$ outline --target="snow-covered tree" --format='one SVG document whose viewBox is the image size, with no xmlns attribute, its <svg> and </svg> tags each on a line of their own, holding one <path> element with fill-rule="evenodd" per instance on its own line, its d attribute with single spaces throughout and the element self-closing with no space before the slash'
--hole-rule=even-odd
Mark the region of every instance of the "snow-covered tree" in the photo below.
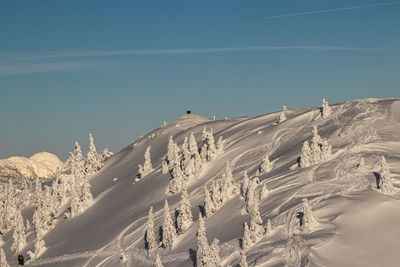
<svg viewBox="0 0 400 267">
<path fill-rule="evenodd" d="M 90 176 L 95 173 L 102 167 L 101 160 L 101 156 L 97 153 L 92 134 L 89 134 L 89 150 L 86 156 L 84 165 L 86 174 L 88 176 Z"/>
<path fill-rule="evenodd" d="M 167 153 L 166 160 L 168 164 L 169 169 L 171 169 L 177 166 L 180 166 L 180 158 L 179 153 L 180 151 L 178 146 L 173 140 L 172 136 L 170 136 L 167 149 Z"/>
<path fill-rule="evenodd" d="M 145 160 L 143 164 L 144 165 L 139 164 L 139 178 L 143 178 L 153 171 L 151 160 L 151 153 L 150 155 L 151 146 L 149 146 L 146 150 L 144 156 Z"/>
<path fill-rule="evenodd" d="M 191 159 L 193 162 L 194 170 L 196 178 L 197 177 L 199 176 L 202 170 L 202 166 L 203 164 L 200 156 L 199 151 L 195 137 L 193 132 L 191 132 L 189 138 L 189 143 L 188 147 L 191 154 Z"/>
<path fill-rule="evenodd" d="M 243 236 L 241 244 L 243 249 L 246 250 L 247 250 L 252 243 L 250 231 L 247 222 L 245 222 L 243 226 Z"/>
<path fill-rule="evenodd" d="M 190 200 L 188 196 L 187 189 L 183 188 L 181 193 L 181 197 L 178 208 L 177 209 L 177 216 L 176 220 L 177 230 L 178 234 L 183 234 L 189 227 L 193 221 L 193 219 L 191 211 L 191 205 Z"/>
<path fill-rule="evenodd" d="M 204 212 L 205 217 L 209 217 L 215 212 L 215 208 L 214 206 L 208 190 L 207 188 L 208 187 L 204 185 L 203 189 L 204 193 Z"/>
<path fill-rule="evenodd" d="M 202 135 L 203 142 L 200 154 L 201 159 L 205 162 L 208 162 L 214 160 L 217 156 L 217 150 L 215 144 L 215 142 L 212 130 L 208 131 L 205 130 L 205 127 L 203 130 L 203 137 Z"/>
<path fill-rule="evenodd" d="M 185 182 L 185 176 L 180 167 L 176 165 L 170 172 L 170 181 L 168 185 L 167 192 L 173 194 L 175 194 L 181 192 Z"/>
<path fill-rule="evenodd" d="M 153 207 L 150 207 L 149 214 L 148 213 L 147 229 L 145 239 L 146 243 L 145 245 L 147 250 L 150 251 L 151 251 L 158 247 L 156 239 L 156 235 L 154 226 L 153 213 Z"/>
<path fill-rule="evenodd" d="M 259 198 L 260 201 L 268 195 L 269 191 L 267 187 L 266 183 L 264 183 L 261 190 Z"/>
<path fill-rule="evenodd" d="M 164 267 L 161 261 L 159 254 L 157 252 L 156 258 L 156 262 L 155 267 Z"/>
<path fill-rule="evenodd" d="M 102 152 L 100 158 L 101 156 L 101 165 L 104 166 L 104 165 L 107 160 L 108 159 L 113 156 L 113 152 L 109 151 L 108 148 L 105 148 Z"/>
<path fill-rule="evenodd" d="M 223 152 L 224 148 L 224 144 L 225 140 L 223 140 L 223 136 L 220 136 L 218 139 L 216 146 L 218 154 L 221 154 Z"/>
<path fill-rule="evenodd" d="M 317 128 L 315 125 L 313 129 L 313 134 L 310 147 L 307 141 L 304 142 L 302 150 L 302 154 L 300 158 L 300 162 L 299 167 L 307 167 L 313 164 L 317 164 L 329 158 L 332 154 L 332 146 L 328 143 L 327 139 L 321 138 L 318 134 Z"/>
<path fill-rule="evenodd" d="M 70 217 L 72 218 L 81 214 L 82 210 L 81 204 L 80 201 L 80 197 L 78 193 L 75 188 L 76 187 L 72 187 L 71 192 L 70 210 Z"/>
<path fill-rule="evenodd" d="M 257 186 L 256 177 L 249 182 L 249 184 L 245 200 L 246 200 L 246 208 L 249 213 L 251 213 L 252 209 L 253 209 L 256 202 L 255 191 L 255 190 Z"/>
<path fill-rule="evenodd" d="M 217 267 L 221 267 L 221 261 L 219 255 L 220 251 L 219 246 L 219 241 L 218 239 L 214 239 L 210 246 L 210 254 L 212 265 L 213 266 Z"/>
<path fill-rule="evenodd" d="M 211 197 L 213 204 L 214 209 L 217 210 L 223 203 L 223 197 L 221 185 L 218 180 L 214 180 L 212 184 Z"/>
<path fill-rule="evenodd" d="M 248 267 L 247 260 L 246 256 L 244 251 L 242 250 L 240 253 L 240 267 Z"/>
<path fill-rule="evenodd" d="M 10 267 L 8 263 L 3 249 L 1 247 L 0 250 L 0 266 L 3 267 Z"/>
<path fill-rule="evenodd" d="M 16 215 L 14 219 L 14 225 L 13 241 L 12 248 L 19 254 L 20 252 L 26 244 L 26 237 L 25 228 L 22 215 L 20 210 L 17 210 Z"/>
<path fill-rule="evenodd" d="M 331 112 L 331 108 L 328 103 L 325 99 L 322 99 L 322 105 L 321 112 L 322 118 L 326 118 L 330 115 L 332 111 Z"/>
<path fill-rule="evenodd" d="M 243 176 L 244 176 L 242 181 L 241 188 L 241 194 L 243 198 L 246 198 L 249 184 L 249 179 L 247 173 L 247 172 L 245 169 Z"/>
<path fill-rule="evenodd" d="M 207 240 L 205 222 L 200 212 L 199 217 L 198 225 L 197 238 L 197 244 L 196 259 L 197 267 L 213 267 L 213 265 L 210 248 Z"/>
<path fill-rule="evenodd" d="M 258 202 L 259 201 L 255 200 L 252 208 L 250 214 L 250 223 L 249 227 L 250 237 L 253 243 L 257 242 L 260 238 L 264 236 L 266 232 L 264 226 L 263 228 L 263 223 L 259 210 L 258 206 Z"/>
<path fill-rule="evenodd" d="M 308 230 L 313 223 L 314 225 L 317 221 L 312 212 L 312 209 L 307 199 L 305 197 L 302 201 L 302 208 L 303 212 L 301 229 L 304 230 Z"/>
<path fill-rule="evenodd" d="M 73 153 L 69 153 L 71 154 L 70 158 L 71 158 L 70 166 L 71 170 L 71 174 L 75 177 L 75 185 L 78 189 L 81 185 L 82 187 L 83 179 L 85 176 L 85 161 L 82 154 L 81 148 L 78 142 L 76 140 L 75 143 L 75 147 Z"/>
<path fill-rule="evenodd" d="M 173 220 L 172 219 L 169 210 L 168 202 L 169 201 L 165 200 L 164 213 L 164 218 L 162 228 L 162 244 L 163 248 L 168 249 L 172 249 L 173 244 L 174 242 L 176 231 Z"/>
<path fill-rule="evenodd" d="M 267 221 L 266 236 L 270 236 L 272 231 L 272 225 L 270 219 L 267 220 Z"/>
<path fill-rule="evenodd" d="M 169 169 L 168 166 L 167 162 L 165 161 L 163 161 L 162 164 L 162 174 L 167 174 Z"/>
<path fill-rule="evenodd" d="M 379 185 L 378 189 L 383 193 L 391 193 L 395 190 L 394 189 L 391 179 L 391 175 L 386 163 L 385 157 L 383 155 L 381 158 L 381 168 L 379 174 L 380 176 L 378 184 Z"/>
<path fill-rule="evenodd" d="M 279 116 L 277 123 L 281 123 L 286 120 L 287 120 L 285 112 L 287 109 L 288 108 L 284 105 L 282 108 L 282 110 Z"/>
<path fill-rule="evenodd" d="M 223 199 L 228 199 L 232 197 L 234 192 L 233 193 L 234 187 L 232 171 L 231 163 L 228 161 L 227 160 L 224 174 L 222 175 L 221 184 L 222 184 L 221 189 Z"/>
<path fill-rule="evenodd" d="M 81 198 L 80 201 L 83 209 L 85 209 L 91 205 L 93 201 L 93 197 L 91 191 L 91 186 L 89 182 L 87 177 L 85 177 L 83 182 Z"/>
<path fill-rule="evenodd" d="M 266 154 L 259 168 L 259 173 L 260 175 L 265 174 L 271 171 L 273 167 L 273 164 L 270 162 L 268 154 Z"/>
</svg>

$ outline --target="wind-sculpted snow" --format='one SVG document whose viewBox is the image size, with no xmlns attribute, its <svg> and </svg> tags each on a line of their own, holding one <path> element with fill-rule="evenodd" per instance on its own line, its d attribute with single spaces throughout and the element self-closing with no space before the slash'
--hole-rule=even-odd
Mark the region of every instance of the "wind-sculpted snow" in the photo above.
<svg viewBox="0 0 400 267">
<path fill-rule="evenodd" d="M 31 262 L 28 266 L 155 266 L 158 253 L 164 267 L 195 266 L 198 244 L 199 212 L 204 212 L 206 189 L 212 202 L 212 188 L 229 180 L 233 193 L 223 199 L 213 212 L 203 214 L 208 246 L 220 251 L 218 260 L 222 266 L 239 266 L 244 252 L 248 266 L 396 266 L 400 260 L 399 248 L 400 196 L 400 103 L 398 99 L 363 99 L 328 106 L 322 118 L 321 108 L 284 110 L 286 120 L 279 119 L 281 111 L 252 118 L 246 117 L 216 121 L 194 115 L 187 115 L 164 125 L 141 138 L 114 155 L 98 173 L 92 176 L 90 180 L 94 203 L 83 213 L 73 218 L 57 217 L 56 227 L 43 236 L 47 249 L 39 258 Z M 200 174 L 186 188 L 193 220 L 185 224 L 184 230 L 173 234 L 173 241 L 163 245 L 159 240 L 163 225 L 171 230 L 171 220 L 163 218 L 166 199 L 173 222 L 179 213 L 181 193 L 169 194 L 167 189 L 171 178 L 169 173 L 162 174 L 162 164 L 165 160 L 170 136 L 179 147 L 192 132 L 200 149 L 203 128 L 211 130 L 216 141 L 223 135 L 224 147 L 217 157 L 203 163 Z M 303 143 L 312 139 L 314 126 L 318 129 L 318 135 L 332 146 L 332 154 L 307 166 L 299 167 Z M 152 211 L 156 240 L 154 249 L 146 251 L 145 240 L 150 206 Z M 138 165 L 145 162 L 145 153 L 150 145 L 152 170 L 135 182 L 138 173 Z M 242 250 L 244 223 L 251 224 L 253 211 L 253 228 L 257 230 L 254 239 Z M 9 248 L 11 234 L 6 234 L 3 245 L 8 261 L 17 257 Z M 384 191 L 379 188 L 382 176 L 392 184 L 394 190 Z M 28 233 L 23 253 L 33 248 L 32 234 Z M 30 220 L 31 212 L 28 208 L 21 213 Z M 249 184 L 254 182 L 251 197 L 247 196 Z M 247 186 L 242 184 L 246 171 L 248 178 Z M 208 255 L 202 254 L 203 262 L 207 262 Z M 386 160 L 382 165 L 382 155 Z"/>
<path fill-rule="evenodd" d="M 33 180 L 37 178 L 48 179 L 53 178 L 58 168 L 62 167 L 62 162 L 56 155 L 46 152 L 41 152 L 34 155 L 29 158 L 23 157 L 12 157 L 5 159 L 0 160 L 0 179 L 7 180 L 11 179 L 15 181 L 20 181 L 26 179 Z"/>
</svg>

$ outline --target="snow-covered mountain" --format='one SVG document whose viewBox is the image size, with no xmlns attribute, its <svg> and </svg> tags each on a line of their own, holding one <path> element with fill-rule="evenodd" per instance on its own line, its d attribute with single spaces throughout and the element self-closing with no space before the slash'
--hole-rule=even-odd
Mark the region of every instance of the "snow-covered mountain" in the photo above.
<svg viewBox="0 0 400 267">
<path fill-rule="evenodd" d="M 56 155 L 46 152 L 42 152 L 35 154 L 29 158 L 17 156 L 12 157 L 5 159 L 0 160 L 0 178 L 5 180 L 12 179 L 18 181 L 25 179 L 36 179 L 37 177 L 45 179 L 53 178 L 55 173 L 57 169 L 61 167 L 63 163 Z"/>
<path fill-rule="evenodd" d="M 214 253 L 218 247 L 221 266 L 243 266 L 244 255 L 249 266 L 398 266 L 400 259 L 398 251 L 400 247 L 400 99 L 362 99 L 328 106 L 324 103 L 324 109 L 310 108 L 290 110 L 253 117 L 244 117 L 222 120 L 212 120 L 196 115 L 186 115 L 147 134 L 110 158 L 102 169 L 91 177 L 91 189 L 95 202 L 82 214 L 73 218 L 58 213 L 55 227 L 42 236 L 47 248 L 39 258 L 31 262 L 28 266 L 155 266 L 158 253 L 163 266 L 193 266 L 199 255 L 197 236 L 200 210 L 206 215 L 204 184 L 214 199 L 217 190 L 223 197 L 214 212 L 204 218 L 207 241 Z M 203 149 L 204 128 L 211 133 L 218 144 L 215 154 L 209 154 L 211 160 L 203 161 L 201 171 L 186 183 L 194 222 L 186 224 L 184 233 L 175 236 L 172 249 L 156 248 L 149 252 L 145 248 L 145 240 L 149 241 L 148 222 L 149 209 L 153 207 L 154 226 L 157 243 L 161 233 L 165 232 L 163 206 L 167 199 L 171 217 L 175 221 L 175 210 L 180 208 L 181 193 L 171 194 L 169 190 L 171 174 L 162 169 L 175 168 L 173 164 L 166 165 L 165 160 L 174 161 L 167 153 L 172 147 L 170 137 L 180 148 L 193 131 L 199 149 Z M 250 226 L 250 232 L 260 225 L 252 223 L 258 212 L 267 233 L 262 231 L 248 240 L 244 237 L 244 222 Z M 12 242 L 12 230 L 3 236 L 3 248 L 9 261 L 16 259 L 16 253 L 10 250 Z M 33 229 L 27 233 L 27 244 L 21 253 L 34 249 Z M 27 206 L 22 213 L 25 219 L 32 220 L 32 208 Z M 145 162 L 144 153 L 151 145 L 151 166 Z M 233 184 L 223 187 L 228 184 L 229 168 L 233 176 Z M 142 164 L 142 176 L 138 178 L 138 164 Z M 250 183 L 242 197 L 245 180 Z M 384 190 L 385 180 L 391 190 Z M 220 243 L 210 245 L 215 237 Z M 199 230 L 199 236 L 204 239 L 205 233 Z M 383 155 L 386 159 L 386 165 L 382 160 Z M 223 142 L 217 142 L 222 137 Z"/>
</svg>

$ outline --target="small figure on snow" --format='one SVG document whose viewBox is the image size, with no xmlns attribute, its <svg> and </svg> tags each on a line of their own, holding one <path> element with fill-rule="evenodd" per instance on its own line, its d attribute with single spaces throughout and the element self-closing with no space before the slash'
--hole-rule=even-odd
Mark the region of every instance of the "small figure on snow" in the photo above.
<svg viewBox="0 0 400 267">
<path fill-rule="evenodd" d="M 24 263 L 24 257 L 21 253 L 19 256 L 18 254 L 18 265 L 22 265 L 23 267 Z"/>
</svg>

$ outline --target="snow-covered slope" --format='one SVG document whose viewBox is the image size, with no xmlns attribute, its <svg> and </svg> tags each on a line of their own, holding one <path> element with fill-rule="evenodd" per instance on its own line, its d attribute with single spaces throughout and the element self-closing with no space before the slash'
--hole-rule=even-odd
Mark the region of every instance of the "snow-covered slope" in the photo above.
<svg viewBox="0 0 400 267">
<path fill-rule="evenodd" d="M 224 152 L 216 159 L 206 164 L 199 178 L 188 187 L 194 221 L 186 233 L 179 236 L 172 250 L 157 249 L 164 266 L 192 266 L 196 253 L 196 236 L 199 208 L 204 204 L 203 185 L 221 177 L 227 160 L 232 162 L 234 181 L 239 183 L 243 178 L 244 169 L 253 180 L 266 152 L 274 165 L 272 171 L 259 176 L 258 193 L 265 183 L 270 193 L 259 202 L 261 216 L 265 224 L 270 218 L 272 227 L 271 235 L 262 238 L 246 251 L 248 266 L 399 266 L 400 254 L 396 252 L 400 247 L 400 163 L 400 99 L 363 99 L 332 105 L 331 116 L 322 119 L 319 107 L 286 111 L 287 120 L 277 124 L 279 112 L 255 117 L 246 117 L 216 121 L 193 115 L 184 116 L 146 135 L 113 156 L 102 170 L 92 178 L 91 182 L 95 203 L 83 214 L 72 219 L 58 218 L 57 226 L 44 236 L 47 248 L 43 255 L 28 266 L 155 266 L 155 254 L 148 255 L 145 249 L 144 240 L 149 208 L 153 205 L 156 230 L 162 225 L 164 202 L 167 198 L 171 212 L 177 207 L 180 195 L 165 195 L 170 175 L 161 173 L 161 163 L 167 151 L 167 145 L 170 135 L 180 146 L 186 136 L 193 132 L 200 144 L 202 128 L 212 129 L 216 140 L 222 135 L 225 141 Z M 206 220 L 208 243 L 217 237 L 220 241 L 220 255 L 223 266 L 240 266 L 239 239 L 243 237 L 243 223 L 249 221 L 244 200 L 236 196 L 224 204 L 216 213 Z M 298 168 L 298 162 L 304 141 L 311 139 L 313 126 L 317 126 L 319 135 L 331 144 L 333 155 L 323 162 L 304 168 Z M 381 155 L 385 156 L 396 192 L 387 196 L 376 190 Z M 307 198 L 318 221 L 307 231 L 300 230 L 299 215 L 303 198 Z M 151 155 L 154 171 L 135 184 L 134 179 L 138 173 L 138 164 L 142 164 L 144 152 L 151 145 Z M 33 248 L 32 234 L 23 252 Z M 15 258 L 16 254 L 6 249 L 7 258 Z M 362 157 L 365 165 L 357 167 Z M 24 215 L 31 216 L 30 210 L 26 210 Z M 5 240 L 12 239 L 10 234 L 5 236 Z"/>
<path fill-rule="evenodd" d="M 46 152 L 41 152 L 34 155 L 29 158 L 16 156 L 5 159 L 0 160 L 0 179 L 8 180 L 9 179 L 17 180 L 28 179 L 34 179 L 37 177 L 47 179 L 54 177 L 57 168 L 61 167 L 63 163 L 56 155 Z"/>
</svg>

